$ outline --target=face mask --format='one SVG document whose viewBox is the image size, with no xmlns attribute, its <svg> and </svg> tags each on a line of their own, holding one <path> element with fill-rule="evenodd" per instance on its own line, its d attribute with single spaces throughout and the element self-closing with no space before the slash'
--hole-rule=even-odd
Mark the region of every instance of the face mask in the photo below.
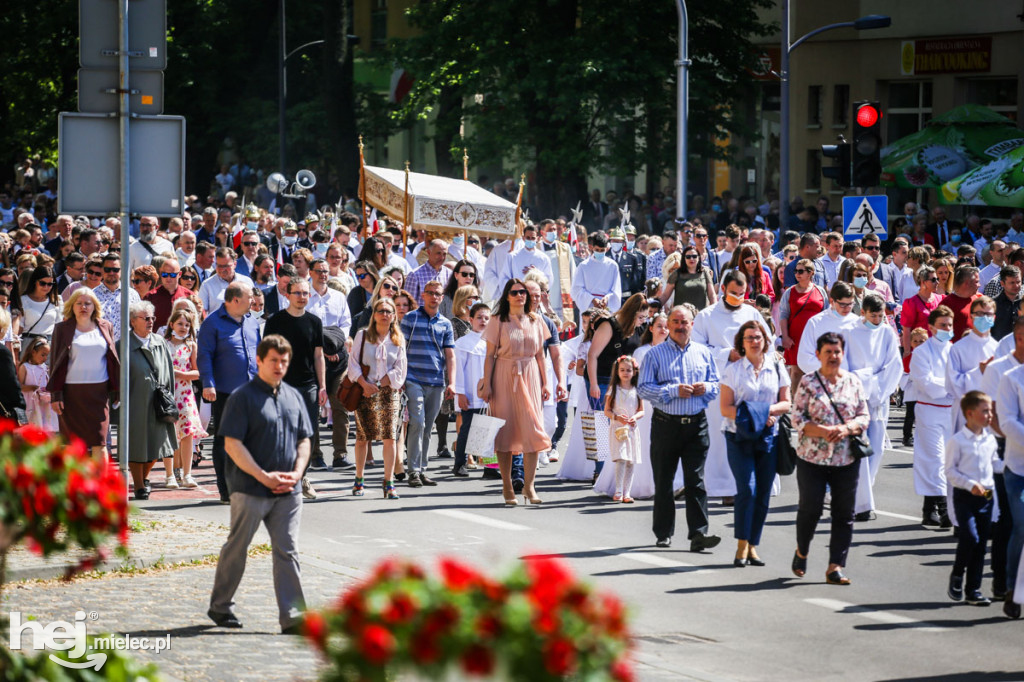
<svg viewBox="0 0 1024 682">
<path fill-rule="evenodd" d="M 994 318 L 987 316 L 973 316 L 973 325 L 975 330 L 982 334 L 984 334 L 990 331 L 994 325 Z"/>
<path fill-rule="evenodd" d="M 258 222 L 251 221 L 246 223 L 246 229 L 253 232 L 257 231 L 258 227 Z"/>
<path fill-rule="evenodd" d="M 285 236 L 283 239 L 284 244 L 287 246 L 293 246 L 297 241 L 297 236 Z"/>
<path fill-rule="evenodd" d="M 868 282 L 868 278 L 865 276 L 855 276 L 853 282 L 854 286 L 857 288 L 864 288 Z"/>
<path fill-rule="evenodd" d="M 876 324 L 869 321 L 865 320 L 865 325 L 868 329 L 873 330 L 875 330 L 881 327 L 881 323 Z"/>
<path fill-rule="evenodd" d="M 531 250 L 535 248 L 536 244 L 536 240 L 524 239 L 523 243 L 526 249 Z"/>
<path fill-rule="evenodd" d="M 593 255 L 594 259 L 599 262 L 603 261 L 605 258 L 605 253 L 603 252 L 594 252 Z"/>
<path fill-rule="evenodd" d="M 188 335 L 180 335 L 175 331 L 172 330 L 172 336 L 176 339 L 180 341 L 185 341 L 188 337 Z"/>
<path fill-rule="evenodd" d="M 840 319 L 844 319 L 846 316 L 842 313 L 834 306 L 832 306 L 831 309 L 833 313 L 836 317 Z"/>
<path fill-rule="evenodd" d="M 730 293 L 725 295 L 725 302 L 729 305 L 736 307 L 741 306 L 744 302 L 743 298 Z"/>
<path fill-rule="evenodd" d="M 150 232 L 148 233 L 140 233 L 140 240 L 147 243 L 151 243 L 155 241 L 156 237 L 157 236 L 155 232 Z"/>
<path fill-rule="evenodd" d="M 721 205 L 719 204 L 713 204 L 712 206 L 712 210 L 716 212 L 720 212 L 721 210 Z"/>
<path fill-rule="evenodd" d="M 615 253 L 619 253 L 624 249 L 624 244 L 619 242 L 612 242 L 610 245 L 611 250 Z"/>
<path fill-rule="evenodd" d="M 551 231 L 544 234 L 545 241 L 550 244 L 555 243 L 557 239 L 557 232 Z"/>
<path fill-rule="evenodd" d="M 961 235 L 957 234 L 955 234 L 950 236 L 950 240 L 952 244 L 956 244 L 960 243 L 961 239 Z"/>
<path fill-rule="evenodd" d="M 454 238 L 453 239 L 453 245 L 459 247 L 463 247 L 465 241 L 464 236 L 458 236 Z"/>
<path fill-rule="evenodd" d="M 953 332 L 950 330 L 940 330 L 935 333 L 934 338 L 943 343 L 951 341 L 953 337 Z"/>
<path fill-rule="evenodd" d="M 315 253 L 318 257 L 322 257 L 326 256 L 328 245 L 325 243 L 320 243 L 315 245 L 314 249 Z"/>
<path fill-rule="evenodd" d="M 626 250 L 628 251 L 632 251 L 635 245 L 635 241 L 626 241 L 625 246 Z"/>
</svg>

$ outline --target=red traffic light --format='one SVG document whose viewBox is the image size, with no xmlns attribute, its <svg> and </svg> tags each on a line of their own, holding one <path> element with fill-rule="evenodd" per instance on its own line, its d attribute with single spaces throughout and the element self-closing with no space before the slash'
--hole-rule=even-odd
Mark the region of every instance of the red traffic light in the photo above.
<svg viewBox="0 0 1024 682">
<path fill-rule="evenodd" d="M 878 110 L 873 105 L 863 105 L 857 110 L 856 119 L 859 126 L 867 128 L 874 126 L 880 117 Z"/>
</svg>

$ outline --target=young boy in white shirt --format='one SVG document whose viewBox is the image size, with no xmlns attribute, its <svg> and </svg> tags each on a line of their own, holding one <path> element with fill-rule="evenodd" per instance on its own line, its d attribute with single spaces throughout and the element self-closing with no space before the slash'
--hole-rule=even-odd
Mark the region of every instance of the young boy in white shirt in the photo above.
<svg viewBox="0 0 1024 682">
<path fill-rule="evenodd" d="M 989 430 L 993 414 L 992 399 L 982 391 L 968 391 L 959 403 L 967 424 L 946 443 L 946 476 L 948 484 L 953 487 L 953 502 L 960 529 L 955 561 L 949 581 L 948 596 L 955 601 L 965 600 L 969 605 L 988 606 L 991 602 L 980 590 L 987 545 L 990 533 L 994 504 L 993 500 L 994 474 L 1003 472 L 1003 461 L 998 457 L 995 437 Z M 966 571 L 966 586 L 963 580 Z"/>
<path fill-rule="evenodd" d="M 455 390 L 457 406 L 462 416 L 462 423 L 457 437 L 454 463 L 452 472 L 455 477 L 469 477 L 468 469 L 478 467 L 475 463 L 467 460 L 466 446 L 473 416 L 480 413 L 487 405 L 478 396 L 477 391 L 478 383 L 483 379 L 486 356 L 486 343 L 481 337 L 489 321 L 491 314 L 490 307 L 483 303 L 477 303 L 470 309 L 471 331 L 456 341 L 454 351 L 456 366 Z"/>
</svg>

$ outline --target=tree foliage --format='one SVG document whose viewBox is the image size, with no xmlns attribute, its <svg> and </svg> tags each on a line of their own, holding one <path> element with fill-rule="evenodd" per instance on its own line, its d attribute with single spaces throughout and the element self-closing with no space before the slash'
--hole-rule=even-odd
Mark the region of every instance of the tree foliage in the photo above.
<svg viewBox="0 0 1024 682">
<path fill-rule="evenodd" d="M 646 164 L 652 182 L 675 163 L 675 93 L 678 20 L 674 1 L 666 0 L 492 0 L 486 3 L 454 0 L 415 3 L 408 12 L 408 20 L 420 33 L 414 38 L 393 42 L 385 59 L 403 65 L 416 79 L 411 92 L 393 116 L 402 124 L 428 117 L 436 117 L 436 146 L 460 157 L 459 121 L 466 121 L 466 141 L 478 163 L 499 165 L 507 158 L 534 172 L 534 203 L 545 213 L 564 210 L 586 191 L 585 178 L 591 170 L 630 176 Z M 772 6 L 771 0 L 689 0 L 690 96 L 689 155 L 702 158 L 727 156 L 731 150 L 715 142 L 735 133 L 750 137 L 741 116 L 731 116 L 753 92 L 747 68 L 753 64 L 752 37 L 766 34 L 772 28 L 758 17 L 758 9 Z"/>
</svg>

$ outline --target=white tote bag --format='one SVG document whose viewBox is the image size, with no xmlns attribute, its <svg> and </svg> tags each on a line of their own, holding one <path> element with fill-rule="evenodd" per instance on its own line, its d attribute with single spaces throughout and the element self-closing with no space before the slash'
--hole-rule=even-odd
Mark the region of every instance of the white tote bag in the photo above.
<svg viewBox="0 0 1024 682">
<path fill-rule="evenodd" d="M 473 416 L 468 435 L 465 449 L 468 456 L 483 458 L 494 458 L 494 446 L 496 435 L 505 424 L 505 420 L 490 415 L 488 407 L 482 412 Z"/>
</svg>

